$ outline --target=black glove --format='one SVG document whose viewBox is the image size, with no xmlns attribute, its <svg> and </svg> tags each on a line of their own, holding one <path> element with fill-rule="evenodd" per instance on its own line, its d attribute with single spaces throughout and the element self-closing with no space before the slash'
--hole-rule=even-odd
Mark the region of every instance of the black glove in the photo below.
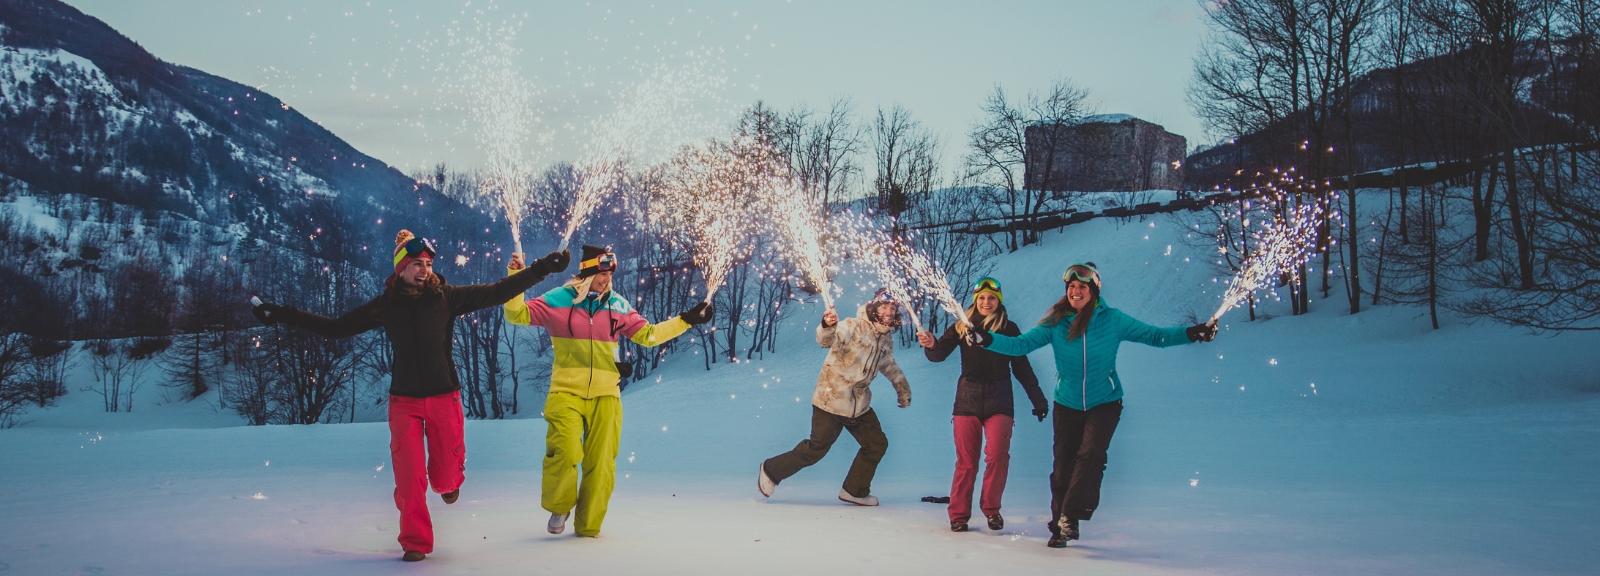
<svg viewBox="0 0 1600 576">
<path fill-rule="evenodd" d="M 994 341 L 992 334 L 981 326 L 975 325 L 969 327 L 965 337 L 965 341 L 968 345 L 986 348 Z"/>
<path fill-rule="evenodd" d="M 1217 336 L 1217 326 L 1212 324 L 1207 323 L 1193 326 L 1186 329 L 1186 335 L 1191 342 L 1210 342 Z"/>
<path fill-rule="evenodd" d="M 708 302 L 701 302 L 689 310 L 681 314 L 680 318 L 687 323 L 691 325 L 700 325 L 705 324 L 711 321 L 714 315 L 714 310 Z"/>
<path fill-rule="evenodd" d="M 263 303 L 263 304 L 253 307 L 251 311 L 256 318 L 266 326 L 273 326 L 277 324 L 284 307 L 275 304 Z"/>
<path fill-rule="evenodd" d="M 1040 422 L 1043 422 L 1048 415 L 1049 412 L 1047 408 L 1042 408 L 1038 409 L 1035 409 L 1030 412 L 1037 417 Z"/>
<path fill-rule="evenodd" d="M 625 380 L 629 378 L 633 375 L 633 367 L 631 363 L 619 362 L 614 362 L 614 363 L 621 378 Z"/>
<path fill-rule="evenodd" d="M 564 250 L 557 252 L 552 252 L 530 264 L 530 268 L 538 269 L 538 273 L 547 275 L 563 271 L 569 266 L 571 258 L 570 251 Z"/>
</svg>

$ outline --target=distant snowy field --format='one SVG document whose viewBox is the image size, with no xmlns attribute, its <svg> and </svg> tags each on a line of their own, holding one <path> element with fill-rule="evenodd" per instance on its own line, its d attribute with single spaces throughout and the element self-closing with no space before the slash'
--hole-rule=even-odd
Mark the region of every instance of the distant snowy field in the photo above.
<svg viewBox="0 0 1600 576">
<path fill-rule="evenodd" d="M 0 432 L 0 574 L 901 574 L 1012 573 L 1135 574 L 1592 574 L 1600 562 L 1600 381 L 1600 334 L 1531 335 L 1503 326 L 1445 317 L 1442 330 L 1432 331 L 1422 308 L 1381 306 L 1351 317 L 1339 293 L 1300 318 L 1271 303 L 1272 319 L 1246 323 L 1243 310 L 1231 312 L 1216 343 L 1161 350 L 1125 344 L 1119 361 L 1128 404 L 1111 450 L 1102 506 L 1080 540 L 1064 551 L 1045 548 L 1050 442 L 1048 426 L 1026 418 L 1017 422 L 1002 532 L 949 533 L 944 507 L 917 500 L 947 493 L 954 460 L 949 420 L 959 360 L 929 364 L 915 348 L 896 351 L 915 391 L 912 408 L 877 405 L 891 444 L 872 489 L 884 505 L 860 509 L 834 499 L 855 445 L 843 437 L 826 460 L 784 483 L 769 501 L 755 491 L 756 465 L 807 435 L 811 388 L 824 354 L 808 333 L 820 310 L 807 310 L 783 336 L 777 358 L 705 370 L 687 353 L 628 393 L 615 497 L 600 539 L 546 535 L 538 502 L 544 423 L 537 419 L 467 422 L 468 472 L 460 503 L 432 502 L 438 546 L 424 563 L 400 563 L 385 424 L 247 427 L 203 401 L 162 405 L 152 384 L 132 414 L 102 414 L 98 396 L 74 389 L 56 408 L 29 413 L 21 427 Z M 1210 314 L 1220 290 L 1204 250 L 1185 247 L 1177 221 L 1159 217 L 1142 222 L 1097 220 L 1047 235 L 1044 243 L 1003 257 L 997 270 L 1013 318 L 1026 327 L 1060 294 L 1059 272 L 1069 263 L 1092 259 L 1105 274 L 1107 302 L 1153 324 L 1178 324 Z M 1047 387 L 1055 379 L 1048 348 L 1031 357 Z"/>
</svg>

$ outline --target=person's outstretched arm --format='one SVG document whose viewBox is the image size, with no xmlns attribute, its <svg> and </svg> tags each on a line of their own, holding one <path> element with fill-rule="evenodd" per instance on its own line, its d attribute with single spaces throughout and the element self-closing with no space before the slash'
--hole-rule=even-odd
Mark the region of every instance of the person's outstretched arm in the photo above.
<svg viewBox="0 0 1600 576">
<path fill-rule="evenodd" d="M 1015 356 L 1011 361 L 1013 375 L 1022 386 L 1033 408 L 1031 413 L 1041 419 L 1048 414 L 1049 403 L 1041 389 L 1038 379 L 1027 356 Z M 1019 330 L 1014 323 L 1008 322 L 1007 330 L 1003 331 L 1015 335 Z"/>
<path fill-rule="evenodd" d="M 505 278 L 495 282 L 457 287 L 447 287 L 447 295 L 453 315 L 461 315 L 492 306 L 501 305 L 513 299 L 519 299 L 523 293 L 541 281 L 550 274 L 562 271 L 570 262 L 570 255 L 564 252 L 553 252 Z"/>
<path fill-rule="evenodd" d="M 1168 347 L 1192 343 L 1192 341 L 1186 333 L 1187 328 L 1182 326 L 1172 327 L 1155 327 L 1138 320 L 1118 310 L 1114 310 L 1121 340 L 1140 343 L 1156 347 Z"/>
<path fill-rule="evenodd" d="M 651 324 L 640 314 L 630 306 L 622 318 L 621 333 L 637 344 L 648 348 L 658 346 L 683 334 L 692 326 L 709 322 L 713 316 L 713 311 L 709 304 L 702 302 L 680 315 L 659 323 Z"/>
<path fill-rule="evenodd" d="M 1052 342 L 1056 334 L 1060 331 L 1058 326 L 1049 326 L 1039 325 L 1018 336 L 1008 336 L 1000 334 L 988 333 L 992 341 L 985 346 L 988 350 L 1008 356 L 1025 356 L 1029 353 Z M 978 331 L 982 328 L 973 328 Z"/>
<path fill-rule="evenodd" d="M 256 308 L 257 316 L 269 325 L 281 323 L 329 338 L 336 339 L 349 338 L 381 326 L 383 318 L 383 311 L 381 304 L 384 296 L 380 296 L 336 318 L 330 318 L 290 307 L 267 303 L 262 304 Z"/>
</svg>

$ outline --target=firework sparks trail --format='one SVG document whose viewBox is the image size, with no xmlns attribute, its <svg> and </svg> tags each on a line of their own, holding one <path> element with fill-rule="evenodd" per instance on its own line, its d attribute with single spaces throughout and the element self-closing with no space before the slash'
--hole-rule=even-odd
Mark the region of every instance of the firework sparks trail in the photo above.
<svg viewBox="0 0 1600 576">
<path fill-rule="evenodd" d="M 722 104 L 721 91 L 727 82 L 726 77 L 709 71 L 709 54 L 689 52 L 690 62 L 674 69 L 661 64 L 645 73 L 646 77 L 623 92 L 615 112 L 594 122 L 590 130 L 591 137 L 583 158 L 575 166 L 580 178 L 580 185 L 569 209 L 568 222 L 563 232 L 559 249 L 566 249 L 573 235 L 587 223 L 590 216 L 608 194 L 627 184 L 626 169 L 635 163 L 646 165 L 655 163 L 660 156 L 700 136 L 710 133 L 715 122 L 711 115 L 702 114 L 696 107 Z"/>
<path fill-rule="evenodd" d="M 785 239 L 784 246 L 789 257 L 818 289 L 827 308 L 831 309 L 834 305 L 832 289 L 827 268 L 827 259 L 821 244 L 823 225 L 819 216 L 821 207 L 812 205 L 805 190 L 789 179 L 784 185 L 768 187 L 771 215 Z"/>
<path fill-rule="evenodd" d="M 1313 251 L 1311 247 L 1315 245 L 1317 226 L 1322 217 L 1322 209 L 1318 202 L 1310 202 L 1294 208 L 1286 218 L 1275 218 L 1266 224 L 1257 241 L 1259 248 L 1244 263 L 1241 270 L 1230 282 L 1218 309 L 1211 318 L 1210 323 L 1215 324 L 1225 312 L 1241 304 L 1251 293 L 1266 286 L 1282 274 L 1296 275 L 1298 267 L 1305 263 Z"/>
<path fill-rule="evenodd" d="M 669 236 L 689 251 L 707 284 L 706 302 L 710 302 L 722 284 L 727 273 L 735 263 L 750 256 L 753 248 L 749 238 L 755 234 L 757 214 L 751 207 L 762 192 L 774 186 L 782 177 L 773 170 L 777 166 L 772 149 L 746 136 L 736 136 L 731 143 L 712 141 L 685 147 L 667 163 L 661 193 L 650 206 L 651 221 L 674 232 Z"/>
<path fill-rule="evenodd" d="M 961 323 L 971 325 L 959 302 L 955 300 L 946 272 L 922 252 L 900 241 L 896 241 L 891 248 L 901 267 L 913 279 L 923 295 L 932 298 L 948 313 Z"/>
<path fill-rule="evenodd" d="M 915 329 L 921 331 L 920 316 L 912 305 L 913 286 L 895 269 L 900 263 L 892 247 L 896 244 L 885 231 L 863 216 L 847 211 L 832 220 L 837 227 L 835 237 L 840 248 L 853 256 L 858 264 L 868 267 L 876 276 L 889 295 L 904 306 L 910 314 Z"/>
<path fill-rule="evenodd" d="M 547 153 L 555 131 L 541 128 L 545 103 L 540 102 L 545 90 L 520 76 L 517 58 L 520 52 L 514 45 L 524 22 L 518 19 L 497 22 L 476 21 L 476 33 L 463 35 L 462 41 L 466 48 L 462 55 L 459 79 L 451 84 L 466 99 L 468 114 L 475 126 L 474 137 L 486 153 L 488 175 L 479 183 L 478 194 L 495 205 L 503 214 L 510 228 L 516 252 L 522 252 L 520 227 L 529 199 L 531 173 L 528 167 L 541 163 L 528 155 L 529 150 L 541 143 Z"/>
</svg>

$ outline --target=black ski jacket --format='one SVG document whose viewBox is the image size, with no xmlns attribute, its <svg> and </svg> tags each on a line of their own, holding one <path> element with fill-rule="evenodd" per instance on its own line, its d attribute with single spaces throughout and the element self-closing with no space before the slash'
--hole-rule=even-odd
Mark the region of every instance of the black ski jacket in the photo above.
<svg viewBox="0 0 1600 576">
<path fill-rule="evenodd" d="M 494 283 L 451 287 L 440 275 L 437 289 L 414 295 L 401 294 L 391 287 L 383 294 L 337 318 L 330 318 L 285 306 L 278 315 L 279 322 L 330 338 L 348 338 L 382 326 L 393 348 L 390 395 L 420 398 L 449 393 L 461 389 L 453 356 L 453 330 L 455 317 L 481 309 L 498 306 L 520 296 L 547 276 L 531 266 Z"/>
<path fill-rule="evenodd" d="M 974 416 L 984 419 L 995 414 L 1003 414 L 1015 419 L 1013 394 L 1011 384 L 1013 373 L 1022 386 L 1035 410 L 1048 408 L 1048 403 L 1026 356 L 1010 357 L 964 343 L 952 325 L 937 339 L 933 347 L 924 349 L 927 359 L 933 362 L 943 362 L 959 345 L 962 370 L 958 382 L 953 414 L 959 416 Z M 995 334 L 1014 336 L 1021 334 L 1014 322 L 1008 320 Z"/>
</svg>

